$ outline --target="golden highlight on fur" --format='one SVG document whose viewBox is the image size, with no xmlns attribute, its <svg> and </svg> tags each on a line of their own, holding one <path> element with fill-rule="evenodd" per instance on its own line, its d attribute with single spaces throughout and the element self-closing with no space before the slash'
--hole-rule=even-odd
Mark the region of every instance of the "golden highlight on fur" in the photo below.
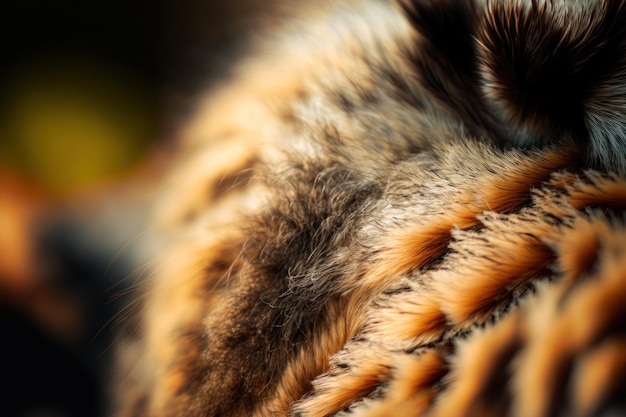
<svg viewBox="0 0 626 417">
<path fill-rule="evenodd" d="M 548 416 L 609 416 L 626 414 L 626 24 L 625 0 L 406 0 L 398 2 L 358 0 L 306 7 L 265 38 L 256 53 L 233 65 L 233 82 L 210 91 L 180 135 L 182 151 L 155 210 L 149 242 L 162 250 L 141 296 L 138 335 L 128 337 L 119 347 L 119 417 L 209 416 Z"/>
</svg>

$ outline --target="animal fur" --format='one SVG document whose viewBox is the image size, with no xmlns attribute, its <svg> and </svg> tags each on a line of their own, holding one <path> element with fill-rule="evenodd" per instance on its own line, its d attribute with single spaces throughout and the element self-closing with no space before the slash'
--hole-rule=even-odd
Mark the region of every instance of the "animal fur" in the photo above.
<svg viewBox="0 0 626 417">
<path fill-rule="evenodd" d="M 408 0 L 398 4 L 375 0 L 309 7 L 258 47 L 258 54 L 237 64 L 233 83 L 211 92 L 180 136 L 184 151 L 155 211 L 153 241 L 164 242 L 140 315 L 140 336 L 122 346 L 119 416 L 390 416 L 606 416 L 626 413 L 626 53 L 626 1 Z"/>
</svg>

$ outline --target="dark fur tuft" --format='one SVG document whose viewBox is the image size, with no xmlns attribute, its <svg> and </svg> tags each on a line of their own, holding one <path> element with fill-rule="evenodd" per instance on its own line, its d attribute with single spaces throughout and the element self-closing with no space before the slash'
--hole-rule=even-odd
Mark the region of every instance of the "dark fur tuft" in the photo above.
<svg viewBox="0 0 626 417">
<path fill-rule="evenodd" d="M 595 1 L 578 3 L 561 0 L 536 0 L 529 2 L 520 0 L 454 1 L 408 0 L 400 3 L 415 32 L 415 46 L 410 56 L 422 85 L 452 117 L 462 121 L 464 127 L 472 136 L 490 139 L 493 143 L 518 146 L 543 146 L 560 142 L 566 138 L 585 148 L 591 165 L 619 170 L 626 169 L 614 154 L 625 147 L 626 124 L 620 122 L 626 115 L 626 91 L 618 80 L 626 78 L 626 24 L 626 2 L 622 0 Z"/>
<path fill-rule="evenodd" d="M 516 140 L 524 144 L 535 144 L 544 143 L 568 135 L 582 142 L 588 140 L 589 135 L 585 112 L 594 90 L 620 70 L 626 27 L 623 23 L 626 10 L 622 1 L 609 1 L 568 9 L 567 4 L 551 1 L 533 1 L 531 5 L 516 1 L 504 3 L 491 1 L 481 17 L 477 40 L 480 49 L 483 90 L 495 112 L 500 113 L 504 120 L 521 130 Z M 590 8 L 584 13 L 580 10 L 586 7 Z"/>
</svg>

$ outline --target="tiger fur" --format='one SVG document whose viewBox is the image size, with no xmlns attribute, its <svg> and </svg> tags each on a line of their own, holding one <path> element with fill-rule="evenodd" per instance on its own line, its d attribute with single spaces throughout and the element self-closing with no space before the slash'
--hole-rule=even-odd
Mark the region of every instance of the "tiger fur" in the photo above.
<svg viewBox="0 0 626 417">
<path fill-rule="evenodd" d="M 159 251 L 139 315 L 139 335 L 120 346 L 119 416 L 472 416 L 612 416 L 626 413 L 626 0 L 406 0 L 397 4 L 373 0 L 305 6 L 234 68 L 231 81 L 209 93 L 179 136 L 182 152 L 156 206 L 149 242 Z"/>
</svg>

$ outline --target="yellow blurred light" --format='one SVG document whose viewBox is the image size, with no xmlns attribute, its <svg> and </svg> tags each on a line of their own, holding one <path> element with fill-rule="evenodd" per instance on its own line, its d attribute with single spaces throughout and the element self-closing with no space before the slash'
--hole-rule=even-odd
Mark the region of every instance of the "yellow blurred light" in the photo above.
<svg viewBox="0 0 626 417">
<path fill-rule="evenodd" d="M 31 68 L 18 75 L 9 85 L 10 97 L 5 104 L 2 120 L 6 126 L 4 131 L 9 140 L 9 154 L 13 155 L 17 163 L 39 182 L 55 190 L 65 191 L 120 175 L 137 161 L 154 134 L 154 116 L 150 114 L 145 98 L 141 96 L 140 89 L 109 68 L 79 61 L 69 60 Z"/>
</svg>

